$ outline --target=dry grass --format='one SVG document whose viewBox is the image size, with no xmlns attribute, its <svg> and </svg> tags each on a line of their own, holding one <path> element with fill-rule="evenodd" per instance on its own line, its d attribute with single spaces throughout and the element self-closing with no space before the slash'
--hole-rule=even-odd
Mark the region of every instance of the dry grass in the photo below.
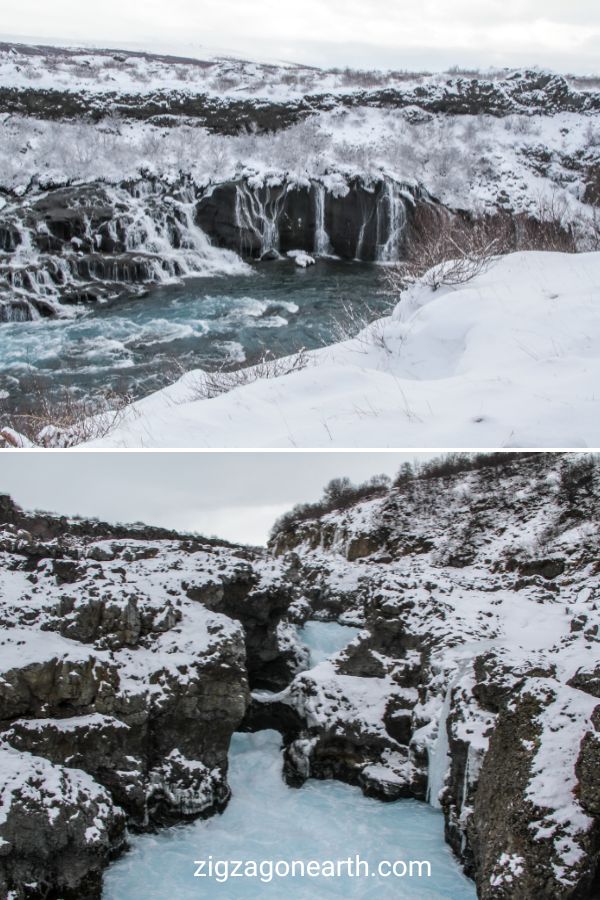
<svg viewBox="0 0 600 900">
<path fill-rule="evenodd" d="M 125 393 L 106 392 L 101 398 L 79 398 L 65 387 L 59 394 L 51 393 L 47 384 L 43 379 L 33 376 L 29 381 L 27 388 L 28 399 L 26 408 L 19 412 L 12 411 L 4 401 L 0 406 L 0 448 L 29 447 L 52 448 L 67 448 L 76 446 L 87 441 L 103 438 L 118 426 L 131 398 Z"/>
<path fill-rule="evenodd" d="M 443 286 L 457 286 L 467 283 L 488 269 L 499 256 L 515 251 L 530 250 L 576 253 L 578 248 L 575 232 L 568 220 L 566 205 L 557 199 L 552 197 L 539 201 L 535 215 L 513 215 L 508 212 L 477 218 L 453 214 L 446 210 L 432 205 L 419 208 L 416 213 L 406 259 L 386 272 L 388 287 L 396 294 L 418 281 L 436 290 Z"/>
<path fill-rule="evenodd" d="M 192 386 L 192 395 L 189 399 L 194 400 L 214 398 L 237 388 L 260 380 L 278 378 L 301 370 L 307 367 L 310 361 L 309 353 L 305 348 L 301 348 L 295 355 L 277 358 L 269 351 L 265 351 L 256 362 L 250 365 L 245 364 L 232 367 L 230 363 L 210 372 L 204 372 L 200 375 Z"/>
</svg>

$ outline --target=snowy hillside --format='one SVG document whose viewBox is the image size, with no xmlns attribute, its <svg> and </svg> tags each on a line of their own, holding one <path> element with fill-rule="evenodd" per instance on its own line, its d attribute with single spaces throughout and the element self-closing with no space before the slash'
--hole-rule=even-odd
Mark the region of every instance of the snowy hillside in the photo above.
<svg viewBox="0 0 600 900">
<path fill-rule="evenodd" d="M 598 459 L 537 454 L 525 456 L 499 454 L 470 463 L 425 464 L 421 473 L 402 472 L 397 484 L 386 492 L 376 488 L 371 499 L 353 502 L 351 489 L 338 491 L 338 510 L 327 512 L 307 506 L 289 514 L 273 534 L 271 550 L 293 565 L 316 614 L 364 624 L 365 629 L 344 652 L 295 678 L 290 687 L 273 698 L 255 698 L 256 716 L 285 720 L 281 709 L 293 709 L 302 723 L 288 749 L 288 777 L 299 784 L 308 776 L 341 778 L 384 800 L 416 795 L 442 807 L 446 818 L 446 838 L 474 878 L 482 900 L 594 897 L 600 815 L 596 775 L 600 745 L 598 529 L 600 474 Z"/>
<path fill-rule="evenodd" d="M 236 378 L 224 379 L 224 393 L 206 400 L 206 379 L 202 372 L 190 372 L 170 387 L 132 405 L 113 432 L 89 446 L 134 447 L 235 447 L 426 446 L 583 447 L 600 445 L 600 399 L 594 385 L 600 384 L 600 254 L 523 253 L 503 257 L 466 285 L 437 289 L 418 284 L 406 292 L 390 317 L 376 321 L 351 340 L 306 355 L 296 367 L 292 359 L 266 374 L 264 369 L 235 387 Z"/>
<path fill-rule="evenodd" d="M 596 119 L 600 104 L 597 83 L 534 70 L 438 74 L 394 72 L 327 71 L 292 65 L 263 64 L 233 59 L 186 60 L 114 51 L 87 51 L 0 45 L 0 189 L 19 194 L 41 187 L 101 180 L 114 183 L 148 173 L 172 180 L 185 171 L 199 186 L 247 175 L 312 178 L 332 173 L 377 177 L 387 171 L 397 179 L 421 182 L 445 204 L 478 210 L 502 207 L 537 212 L 543 196 L 558 195 L 572 219 L 583 212 L 578 201 L 588 202 L 596 189 L 600 134 Z"/>
</svg>

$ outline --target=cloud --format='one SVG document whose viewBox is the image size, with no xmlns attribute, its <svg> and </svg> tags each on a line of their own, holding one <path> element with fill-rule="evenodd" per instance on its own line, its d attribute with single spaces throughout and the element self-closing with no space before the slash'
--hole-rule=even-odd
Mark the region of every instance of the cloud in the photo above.
<svg viewBox="0 0 600 900">
<path fill-rule="evenodd" d="M 193 47 L 220 48 L 255 57 L 286 58 L 322 65 L 352 65 L 443 68 L 452 62 L 481 65 L 538 65 L 582 71 L 596 68 L 600 44 L 600 16 L 596 0 L 486 0 L 423 0 L 419 3 L 378 0 L 306 0 L 301 4 L 287 0 L 173 0 L 148 0 L 144 3 L 104 0 L 102 5 L 82 4 L 77 0 L 58 0 L 41 6 L 38 0 L 22 0 L 2 12 L 4 33 L 27 34 L 33 21 L 40 37 L 92 42 L 97 44 L 134 43 L 187 52 Z"/>
</svg>

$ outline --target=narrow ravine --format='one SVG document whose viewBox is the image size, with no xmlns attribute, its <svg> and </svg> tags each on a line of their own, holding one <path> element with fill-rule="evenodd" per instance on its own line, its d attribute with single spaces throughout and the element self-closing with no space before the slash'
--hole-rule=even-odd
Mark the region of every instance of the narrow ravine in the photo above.
<svg viewBox="0 0 600 900">
<path fill-rule="evenodd" d="M 198 897 L 331 897 L 449 898 L 460 900 L 476 897 L 473 883 L 464 876 L 444 839 L 442 814 L 425 803 L 407 799 L 387 804 L 364 796 L 359 789 L 339 782 L 310 779 L 301 789 L 288 788 L 282 777 L 281 737 L 276 731 L 266 730 L 251 734 L 236 733 L 231 742 L 229 779 L 233 796 L 224 813 L 209 819 L 131 838 L 130 850 L 106 871 L 103 900 L 162 900 L 166 895 L 188 900 Z M 431 865 L 431 877 L 393 878 L 375 874 L 365 877 L 277 878 L 265 883 L 259 877 L 233 878 L 221 883 L 214 878 L 194 878 L 195 860 L 296 860 L 340 860 L 357 856 L 368 862 L 371 872 L 381 860 L 427 860 Z M 360 630 L 330 622 L 309 621 L 299 634 L 309 647 L 313 666 L 345 646 Z"/>
</svg>

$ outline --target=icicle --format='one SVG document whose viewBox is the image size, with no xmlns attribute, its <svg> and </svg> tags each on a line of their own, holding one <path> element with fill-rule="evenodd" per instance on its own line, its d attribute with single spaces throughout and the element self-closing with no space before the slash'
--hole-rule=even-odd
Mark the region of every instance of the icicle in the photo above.
<svg viewBox="0 0 600 900">
<path fill-rule="evenodd" d="M 438 797 L 444 785 L 446 775 L 450 761 L 448 737 L 447 732 L 447 722 L 450 710 L 452 689 L 450 685 L 447 690 L 440 714 L 437 736 L 432 747 L 428 749 L 428 783 L 426 797 L 427 801 L 435 808 L 440 808 L 440 803 Z"/>
</svg>

